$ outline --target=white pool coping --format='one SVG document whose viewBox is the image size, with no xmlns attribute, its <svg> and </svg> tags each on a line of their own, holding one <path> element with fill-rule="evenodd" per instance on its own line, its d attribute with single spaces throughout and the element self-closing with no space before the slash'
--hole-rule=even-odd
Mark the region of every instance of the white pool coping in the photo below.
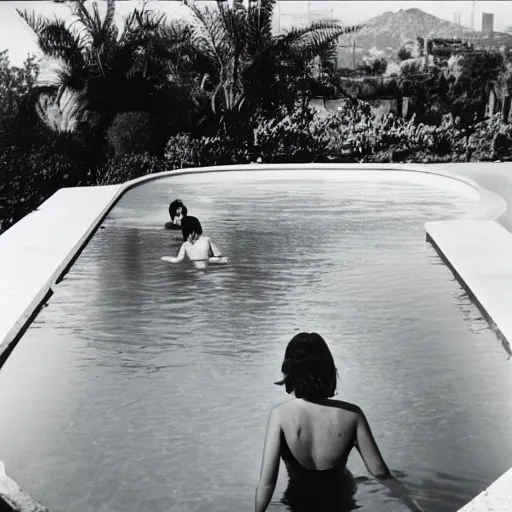
<svg viewBox="0 0 512 512">
<path fill-rule="evenodd" d="M 407 175 L 408 179 L 431 177 L 444 180 L 447 186 L 471 187 L 479 196 L 480 202 L 463 219 L 429 222 L 425 226 L 427 235 L 440 254 L 472 296 L 501 337 L 504 345 L 512 336 L 512 301 L 512 207 L 512 164 L 508 163 L 431 165 L 409 164 L 307 164 L 303 165 L 287 164 L 272 165 L 262 164 L 179 170 L 147 176 L 124 184 L 99 187 L 80 187 L 60 190 L 33 212 L 29 214 L 0 236 L 0 364 L 5 360 L 37 313 L 51 295 L 54 287 L 70 267 L 113 206 L 127 190 L 147 181 L 173 175 L 251 170 L 286 171 L 289 175 L 314 177 L 317 169 L 319 177 L 329 171 L 365 171 L 366 177 L 371 177 L 373 171 L 385 171 L 386 177 Z M 475 512 L 512 510 L 512 468 L 467 505 L 458 512 Z"/>
</svg>

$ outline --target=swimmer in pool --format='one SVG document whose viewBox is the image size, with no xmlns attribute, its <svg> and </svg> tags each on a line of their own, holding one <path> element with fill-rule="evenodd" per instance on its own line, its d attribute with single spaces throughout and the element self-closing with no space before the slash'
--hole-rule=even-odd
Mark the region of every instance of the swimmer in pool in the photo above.
<svg viewBox="0 0 512 512">
<path fill-rule="evenodd" d="M 282 500 L 292 512 L 337 512 L 354 509 L 355 482 L 346 468 L 347 459 L 352 449 L 356 448 L 370 473 L 391 491 L 392 495 L 402 501 L 411 511 L 425 512 L 409 494 L 408 490 L 391 474 L 380 452 L 363 411 L 354 404 L 332 399 L 336 392 L 337 372 L 331 352 L 322 337 L 315 333 L 300 333 L 293 337 L 286 349 L 282 367 L 283 379 L 275 384 L 285 386 L 287 393 L 293 394 L 294 398 L 271 409 L 268 421 L 260 475 L 255 498 L 255 512 L 265 512 L 273 495 L 277 480 L 280 457 L 288 471 L 289 483 Z"/>
<path fill-rule="evenodd" d="M 184 240 L 176 257 L 174 258 L 166 258 L 166 262 L 177 263 L 183 261 L 186 257 L 193 262 L 196 268 L 206 268 L 209 262 L 216 263 L 227 263 L 227 258 L 222 256 L 219 250 L 209 238 L 203 235 L 203 231 L 200 222 L 196 217 L 190 216 L 185 216 L 181 223 L 182 234 Z"/>
<path fill-rule="evenodd" d="M 181 226 L 182 219 L 187 215 L 187 209 L 181 200 L 177 199 L 170 203 L 169 210 L 169 214 L 172 221 L 165 224 L 165 228 L 167 229 L 180 230 Z"/>
</svg>

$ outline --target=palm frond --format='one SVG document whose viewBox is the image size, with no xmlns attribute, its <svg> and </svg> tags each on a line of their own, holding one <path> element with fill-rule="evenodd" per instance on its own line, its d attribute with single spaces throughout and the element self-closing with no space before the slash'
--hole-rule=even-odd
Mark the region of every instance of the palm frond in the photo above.
<svg viewBox="0 0 512 512">
<path fill-rule="evenodd" d="M 70 83 L 69 82 L 72 71 L 69 65 L 64 60 L 55 57 L 47 56 L 41 60 L 39 67 L 39 72 L 37 82 L 38 87 L 45 89 L 50 89 L 57 90 L 64 84 Z"/>
<path fill-rule="evenodd" d="M 329 37 L 333 37 L 338 38 L 344 35 L 354 33 L 360 30 L 363 26 L 352 26 L 344 27 L 337 23 L 328 21 L 322 21 L 318 22 L 313 22 L 304 27 L 294 28 L 284 34 L 276 36 L 276 46 L 284 46 L 294 44 L 316 33 L 320 33 Z"/>
<path fill-rule="evenodd" d="M 38 36 L 50 22 L 46 17 L 37 14 L 33 11 L 30 13 L 26 10 L 21 11 L 20 9 L 16 9 L 17 12 L 24 20 L 29 26 Z"/>
<path fill-rule="evenodd" d="M 226 56 L 225 68 L 229 68 L 230 83 L 226 83 L 225 92 L 227 105 L 232 105 L 236 101 L 234 97 L 242 88 L 240 81 L 240 75 L 241 61 L 244 56 L 244 35 L 246 32 L 246 26 L 247 22 L 245 9 L 242 0 L 235 0 L 233 7 L 225 7 L 222 3 L 218 2 L 219 15 L 225 30 L 225 35 L 229 40 L 230 49 Z"/>
<path fill-rule="evenodd" d="M 106 0 L 107 10 L 104 19 L 100 13 L 98 4 L 93 1 L 91 14 L 85 5 L 85 0 L 74 0 L 72 10 L 77 22 L 85 28 L 87 37 L 89 42 L 94 48 L 99 49 L 107 42 L 117 39 L 117 28 L 114 23 L 115 9 L 115 0 Z"/>
<path fill-rule="evenodd" d="M 329 22 L 318 22 L 311 24 L 307 27 L 292 30 L 291 32 L 282 37 L 277 39 L 275 46 L 276 52 L 283 52 L 294 59 L 297 63 L 301 62 L 306 63 L 310 62 L 315 57 L 319 56 L 325 59 L 330 54 L 333 58 L 335 45 L 340 36 L 356 32 L 361 27 L 343 27 L 337 24 Z"/>
<path fill-rule="evenodd" d="M 56 96 L 48 94 L 41 94 L 36 103 L 36 111 L 40 119 L 53 131 L 60 133 L 71 133 L 75 132 L 80 123 L 84 121 L 85 117 L 85 112 L 82 99 L 80 93 L 69 89 L 65 89 Z"/>
<path fill-rule="evenodd" d="M 146 2 L 145 1 L 140 9 L 135 8 L 130 15 L 126 18 L 124 30 L 122 37 L 137 37 L 143 34 L 154 34 L 159 32 L 164 25 L 166 25 L 166 17 L 165 13 L 159 14 L 147 8 Z"/>
<path fill-rule="evenodd" d="M 227 50 L 229 52 L 229 38 L 226 33 L 226 30 L 218 13 L 207 7 L 201 9 L 195 5 L 189 5 L 192 16 L 192 20 L 190 25 L 191 33 L 191 41 L 194 46 L 208 58 L 209 58 L 219 71 L 224 67 L 224 58 Z"/>
<path fill-rule="evenodd" d="M 50 20 L 40 15 L 18 10 L 18 13 L 35 33 L 38 39 L 38 45 L 46 57 L 62 59 L 69 66 L 75 68 L 82 68 L 84 64 L 83 53 L 83 43 L 79 33 L 71 28 L 66 26 L 64 21 L 58 19 Z"/>
<path fill-rule="evenodd" d="M 250 54 L 254 54 L 272 39 L 272 21 L 274 9 L 276 4 L 276 0 L 249 0 L 248 19 L 248 32 L 247 37 Z"/>
</svg>

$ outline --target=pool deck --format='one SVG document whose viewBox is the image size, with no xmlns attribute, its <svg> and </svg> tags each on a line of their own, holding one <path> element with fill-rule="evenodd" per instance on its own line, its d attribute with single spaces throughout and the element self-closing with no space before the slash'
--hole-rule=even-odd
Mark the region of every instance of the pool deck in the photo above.
<svg viewBox="0 0 512 512">
<path fill-rule="evenodd" d="M 53 287 L 87 241 L 103 213 L 120 189 L 120 185 L 106 187 L 80 187 L 60 190 L 41 205 L 37 210 L 26 216 L 0 236 L 0 364 L 2 364 L 20 336 L 52 292 Z"/>
<path fill-rule="evenodd" d="M 381 170 L 390 173 L 408 171 L 419 173 L 436 174 L 464 182 L 475 187 L 481 194 L 481 202 L 464 219 L 428 222 L 425 226 L 427 237 L 485 315 L 499 337 L 505 350 L 512 355 L 509 342 L 512 338 L 512 233 L 512 186 L 512 163 L 470 163 L 433 165 L 405 164 L 358 165 L 311 165 L 299 166 L 309 171 L 315 169 L 358 170 Z M 146 180 L 142 178 L 128 184 L 102 187 L 82 187 L 60 190 L 37 209 L 0 236 L 0 366 L 4 362 L 29 325 L 51 295 L 55 286 L 67 271 L 114 204 L 125 191 Z M 512 468 L 458 512 L 512 511 Z M 256 165 L 203 169 L 198 172 L 275 169 L 298 169 L 291 165 Z M 161 175 L 181 174 L 177 171 Z M 185 173 L 197 172 L 188 169 Z"/>
</svg>

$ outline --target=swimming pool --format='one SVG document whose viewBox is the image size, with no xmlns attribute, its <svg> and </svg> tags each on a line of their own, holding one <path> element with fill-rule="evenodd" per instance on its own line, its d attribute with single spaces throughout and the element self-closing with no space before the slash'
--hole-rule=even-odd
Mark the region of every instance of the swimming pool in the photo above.
<svg viewBox="0 0 512 512">
<path fill-rule="evenodd" d="M 54 510 L 197 511 L 241 510 L 251 508 L 269 407 L 287 396 L 271 382 L 277 379 L 286 342 L 299 330 L 319 331 L 331 346 L 341 377 L 339 396 L 365 408 L 387 462 L 413 486 L 429 511 L 453 511 L 473 497 L 512 464 L 511 404 L 507 391 L 512 381 L 505 351 L 425 238 L 424 221 L 456 217 L 473 206 L 473 198 L 428 177 L 376 179 L 372 174 L 331 173 L 327 179 L 258 172 L 179 176 L 150 182 L 128 192 L 119 202 L 13 352 L 0 372 L 0 435 L 0 452 L 11 474 L 37 498 Z M 163 264 L 159 256 L 174 253 L 179 245 L 178 234 L 162 230 L 169 200 L 180 196 L 222 251 L 230 256 L 231 265 L 203 273 Z M 365 511 L 401 510 L 375 482 L 362 480 L 356 498 Z M 356 477 L 366 474 L 355 454 L 348 465 Z M 282 470 L 274 505 L 276 509 L 285 478 Z"/>
</svg>

